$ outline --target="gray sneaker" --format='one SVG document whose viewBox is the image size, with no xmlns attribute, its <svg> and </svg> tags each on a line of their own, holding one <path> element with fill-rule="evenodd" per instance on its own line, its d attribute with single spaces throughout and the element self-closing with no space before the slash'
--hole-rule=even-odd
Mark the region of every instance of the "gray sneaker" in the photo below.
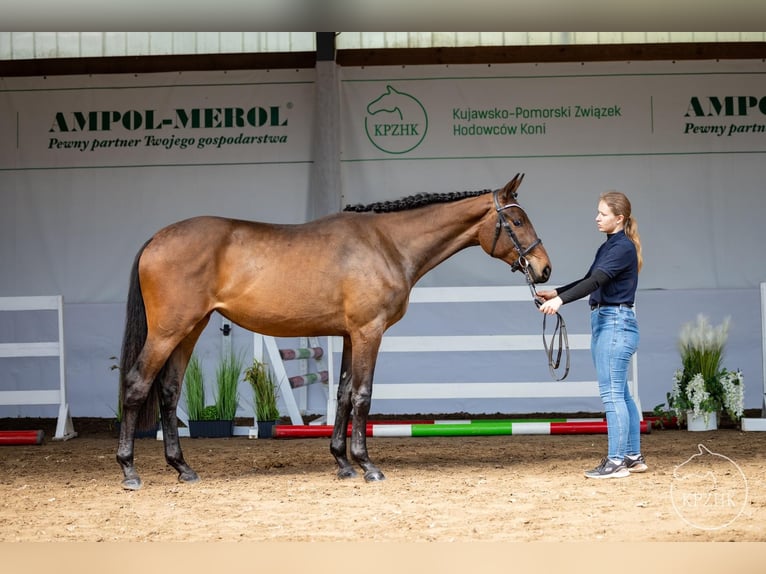
<svg viewBox="0 0 766 574">
<path fill-rule="evenodd" d="M 605 478 L 620 478 L 630 476 L 630 473 L 624 461 L 616 462 L 613 461 L 607 457 L 604 457 L 598 466 L 591 470 L 585 471 L 584 475 L 588 478 L 604 479 Z"/>
<path fill-rule="evenodd" d="M 626 467 L 630 473 L 642 473 L 647 471 L 648 467 L 642 454 L 638 453 L 640 454 L 634 455 L 626 455 L 624 461 Z"/>
</svg>

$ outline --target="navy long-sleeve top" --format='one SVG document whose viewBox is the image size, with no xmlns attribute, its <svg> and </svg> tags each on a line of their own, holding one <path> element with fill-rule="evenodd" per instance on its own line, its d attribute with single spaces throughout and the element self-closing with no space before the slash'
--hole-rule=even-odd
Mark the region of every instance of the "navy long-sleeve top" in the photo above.
<svg viewBox="0 0 766 574">
<path fill-rule="evenodd" d="M 587 274 L 581 279 L 559 288 L 556 292 L 565 304 L 590 294 L 589 303 L 593 305 L 598 304 L 607 304 L 611 305 L 624 304 L 634 305 L 638 280 L 638 259 L 635 246 L 622 230 L 612 234 L 608 234 L 606 241 L 598 248 L 593 262 Z"/>
</svg>

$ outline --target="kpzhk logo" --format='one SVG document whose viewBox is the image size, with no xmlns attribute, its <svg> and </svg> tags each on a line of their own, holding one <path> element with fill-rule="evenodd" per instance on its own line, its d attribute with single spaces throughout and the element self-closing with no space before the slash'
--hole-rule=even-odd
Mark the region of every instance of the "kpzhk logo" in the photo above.
<svg viewBox="0 0 766 574">
<path fill-rule="evenodd" d="M 729 458 L 711 451 L 699 443 L 697 453 L 674 469 L 671 486 L 671 498 L 673 506 L 679 516 L 692 527 L 707 530 L 717 530 L 729 525 L 740 516 L 746 505 L 748 497 L 748 486 L 746 477 L 738 465 Z"/>
<path fill-rule="evenodd" d="M 368 137 L 373 145 L 382 151 L 391 154 L 402 154 L 410 151 L 419 145 L 424 140 L 428 127 L 428 119 L 426 111 L 422 104 L 413 96 L 395 89 L 389 85 L 384 93 L 372 101 L 367 105 L 365 121 L 365 129 Z"/>
</svg>

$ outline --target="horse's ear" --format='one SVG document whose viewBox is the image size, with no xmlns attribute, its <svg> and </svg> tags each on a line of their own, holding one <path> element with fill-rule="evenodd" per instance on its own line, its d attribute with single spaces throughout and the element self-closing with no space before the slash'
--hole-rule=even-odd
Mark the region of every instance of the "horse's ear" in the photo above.
<svg viewBox="0 0 766 574">
<path fill-rule="evenodd" d="M 518 174 L 506 185 L 503 191 L 504 195 L 514 197 L 517 195 L 517 190 L 524 178 L 524 174 Z"/>
</svg>

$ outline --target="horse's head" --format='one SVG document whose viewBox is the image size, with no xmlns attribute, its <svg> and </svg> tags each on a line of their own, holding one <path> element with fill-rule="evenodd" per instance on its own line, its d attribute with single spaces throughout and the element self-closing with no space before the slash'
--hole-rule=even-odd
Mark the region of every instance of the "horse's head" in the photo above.
<svg viewBox="0 0 766 574">
<path fill-rule="evenodd" d="M 479 232 L 479 240 L 483 249 L 493 257 L 501 259 L 511 265 L 513 270 L 523 270 L 534 283 L 544 283 L 549 279 L 551 272 L 551 264 L 548 255 L 527 214 L 517 201 L 517 190 L 523 179 L 523 174 L 517 174 L 503 189 L 495 190 L 492 194 L 492 206 L 482 223 L 482 227 Z"/>
</svg>

